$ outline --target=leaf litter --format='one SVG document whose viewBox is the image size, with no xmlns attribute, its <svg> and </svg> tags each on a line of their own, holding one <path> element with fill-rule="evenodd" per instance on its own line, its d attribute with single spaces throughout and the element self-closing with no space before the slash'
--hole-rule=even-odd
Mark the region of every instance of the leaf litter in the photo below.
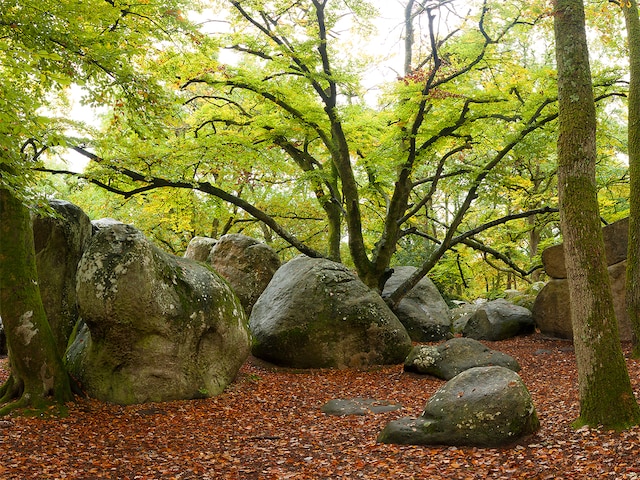
<svg viewBox="0 0 640 480">
<path fill-rule="evenodd" d="M 571 342 L 547 339 L 537 334 L 498 342 L 484 342 L 488 346 L 517 358 L 523 369 L 519 372 L 533 398 L 541 424 L 539 432 L 507 448 L 480 448 L 440 446 L 406 446 L 377 444 L 376 436 L 389 421 L 406 416 L 419 417 L 427 400 L 444 382 L 432 377 L 403 372 L 401 365 L 359 369 L 331 370 L 297 370 L 277 368 L 251 357 L 244 365 L 234 383 L 220 396 L 208 399 L 125 406 L 104 403 L 85 398 L 69 405 L 69 416 L 61 419 L 0 418 L 0 479 L 116 479 L 120 480 L 187 479 L 271 480 L 288 479 L 550 479 L 640 479 L 640 426 L 620 433 L 586 428 L 572 430 L 571 423 L 579 414 L 577 376 Z M 368 415 L 334 416 L 320 412 L 326 402 L 341 398 L 370 398 L 403 404 L 400 410 Z M 640 362 L 629 358 L 629 345 L 623 346 L 636 396 L 640 393 Z M 7 378 L 8 361 L 0 358 L 0 380 Z"/>
</svg>

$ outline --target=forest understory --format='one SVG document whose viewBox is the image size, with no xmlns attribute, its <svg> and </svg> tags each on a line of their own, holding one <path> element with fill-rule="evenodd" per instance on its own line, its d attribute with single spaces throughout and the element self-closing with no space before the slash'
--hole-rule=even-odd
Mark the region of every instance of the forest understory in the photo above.
<svg viewBox="0 0 640 480">
<path fill-rule="evenodd" d="M 366 369 L 293 371 L 274 367 L 250 357 L 235 382 L 221 395 L 211 399 L 128 406 L 106 404 L 86 398 L 69 405 L 69 417 L 48 419 L 16 417 L 0 419 L 0 479 L 248 479 L 601 479 L 640 479 L 640 426 L 621 433 L 583 428 L 575 431 L 570 425 L 579 412 L 575 359 L 571 342 L 547 339 L 536 334 L 498 342 L 484 342 L 488 346 L 516 357 L 522 366 L 520 374 L 531 393 L 542 425 L 538 433 L 507 448 L 494 449 L 384 445 L 376 443 L 376 437 L 388 421 L 405 416 L 419 416 L 427 400 L 444 382 L 435 378 L 402 372 L 402 365 Z M 341 417 L 324 415 L 320 409 L 330 399 L 366 397 L 403 403 L 403 409 L 383 414 Z M 623 345 L 636 396 L 640 396 L 640 362 L 629 358 L 629 345 Z M 0 381 L 7 377 L 8 360 L 0 358 Z"/>
</svg>

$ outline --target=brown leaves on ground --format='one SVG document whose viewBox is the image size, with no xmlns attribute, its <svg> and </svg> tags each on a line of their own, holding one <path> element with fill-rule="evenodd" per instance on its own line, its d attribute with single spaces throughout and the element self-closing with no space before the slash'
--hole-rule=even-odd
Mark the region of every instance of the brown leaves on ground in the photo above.
<svg viewBox="0 0 640 480">
<path fill-rule="evenodd" d="M 444 382 L 430 377 L 404 373 L 401 366 L 359 370 L 329 370 L 293 371 L 273 368 L 253 359 L 247 362 L 235 383 L 223 394 L 213 399 L 122 407 L 85 399 L 71 405 L 69 418 L 43 420 L 26 418 L 0 419 L 0 479 L 342 479 L 592 479 L 597 478 L 640 479 L 640 427 L 621 433 L 584 429 L 574 431 L 569 424 L 579 415 L 574 354 L 569 342 L 547 340 L 535 335 L 499 342 L 487 342 L 488 346 L 516 357 L 523 367 L 520 373 L 533 397 L 542 426 L 537 434 L 509 448 L 499 449 L 378 445 L 375 438 L 387 422 L 401 416 L 419 416 L 426 401 Z M 330 399 L 364 397 L 402 402 L 402 410 L 375 415 L 340 417 L 323 415 L 319 409 Z M 627 362 L 636 393 L 640 387 L 640 363 L 629 358 Z M 6 377 L 7 360 L 0 360 L 0 380 Z"/>
</svg>

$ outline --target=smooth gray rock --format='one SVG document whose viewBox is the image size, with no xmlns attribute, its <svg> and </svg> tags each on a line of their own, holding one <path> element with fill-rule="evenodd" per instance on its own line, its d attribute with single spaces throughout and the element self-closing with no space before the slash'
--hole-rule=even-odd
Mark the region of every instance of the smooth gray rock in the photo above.
<svg viewBox="0 0 640 480">
<path fill-rule="evenodd" d="M 90 219 L 78 206 L 62 200 L 50 200 L 49 204 L 57 216 L 36 216 L 32 218 L 39 288 L 48 322 L 51 327 L 59 354 L 63 355 L 79 315 L 76 300 L 76 275 L 77 267 L 84 250 L 89 242 L 92 234 L 92 227 Z"/>
<path fill-rule="evenodd" d="M 206 397 L 218 394 L 233 380 L 249 353 L 249 336 L 246 325 L 246 316 L 237 298 L 226 283 L 208 266 L 162 252 L 132 226 L 117 223 L 101 228 L 94 236 L 80 261 L 77 277 L 77 296 L 81 314 L 87 330 L 81 330 L 67 352 L 67 367 L 89 395 L 104 401 L 126 404 Z"/>
<path fill-rule="evenodd" d="M 454 334 L 462 334 L 466 325 L 468 321 L 473 315 L 476 311 L 479 308 L 480 304 L 474 303 L 466 303 L 450 310 L 451 321 L 452 323 L 452 329 Z"/>
<path fill-rule="evenodd" d="M 316 259 L 300 256 L 283 265 L 277 272 L 253 308 L 249 323 L 254 339 L 252 351 L 255 356 L 279 365 L 300 368 L 344 367 L 402 363 L 411 348 L 411 341 L 405 329 L 378 294 L 366 286 L 344 265 L 324 259 Z"/>
<path fill-rule="evenodd" d="M 281 262 L 277 254 L 271 247 L 252 238 L 239 234 L 228 234 L 220 238 L 210 252 L 209 260 L 215 271 L 228 281 L 234 291 L 239 298 L 247 314 L 249 316 L 255 303 L 269 283 L 273 276 L 280 266 Z"/>
<path fill-rule="evenodd" d="M 491 366 L 501 366 L 517 372 L 521 369 L 516 359 L 504 353 L 490 349 L 478 341 L 470 338 L 454 338 L 437 346 L 419 345 L 414 347 L 405 361 L 404 370 L 417 373 L 431 375 L 445 380 L 449 380 L 464 371 L 474 367 Z"/>
<path fill-rule="evenodd" d="M 489 447 L 498 447 L 511 444 L 523 437 L 533 434 L 540 426 L 530 394 L 517 373 L 503 367 L 493 366 L 472 368 L 461 373 L 445 384 L 429 399 L 421 416 L 417 418 L 406 417 L 389 423 L 379 435 L 378 441 L 382 443 L 424 445 L 443 445 Z"/>
<path fill-rule="evenodd" d="M 418 342 L 427 342 L 453 338 L 449 308 L 437 288 L 428 277 L 424 277 L 400 302 L 393 310 L 400 321 L 405 327 L 412 340 Z M 388 296 L 416 271 L 416 267 L 408 266 L 394 267 L 392 274 L 385 284 L 382 296 Z"/>
<path fill-rule="evenodd" d="M 463 331 L 463 336 L 479 340 L 497 341 L 510 338 L 519 335 L 530 333 L 534 331 L 535 325 L 531 311 L 521 306 L 514 305 L 503 299 L 498 299 L 480 305 L 475 312 L 469 319 L 466 324 Z"/>
<path fill-rule="evenodd" d="M 212 249 L 217 242 L 217 240 L 209 237 L 195 236 L 190 241 L 184 254 L 184 257 L 190 259 L 197 261 L 204 262 L 208 261 Z"/>
<path fill-rule="evenodd" d="M 378 400 L 370 398 L 359 398 L 349 399 L 336 399 L 328 401 L 321 409 L 322 412 L 328 415 L 342 416 L 353 415 L 362 415 L 383 413 L 397 410 L 403 407 L 401 404 L 383 400 Z"/>
<path fill-rule="evenodd" d="M 108 217 L 97 219 L 92 221 L 92 228 L 94 234 L 104 228 L 110 228 L 115 225 L 125 225 L 124 223 L 116 219 Z"/>
</svg>

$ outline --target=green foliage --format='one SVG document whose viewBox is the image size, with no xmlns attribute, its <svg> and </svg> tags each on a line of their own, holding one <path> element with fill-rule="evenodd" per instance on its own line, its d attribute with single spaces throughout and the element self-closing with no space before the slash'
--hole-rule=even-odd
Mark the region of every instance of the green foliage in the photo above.
<svg viewBox="0 0 640 480">
<path fill-rule="evenodd" d="M 430 264 L 451 295 L 470 297 L 533 281 L 526 273 L 540 264 L 541 247 L 560 241 L 554 215 L 521 218 L 484 232 L 482 226 L 498 218 L 557 204 L 555 144 L 555 73 L 552 58 L 538 46 L 548 42 L 552 17 L 544 2 L 492 3 L 489 9 L 473 4 L 450 37 L 434 30 L 438 48 L 433 52 L 428 30 L 412 45 L 414 70 L 386 85 L 378 106 L 366 100 L 362 82 L 375 53 L 358 51 L 360 39 L 371 33 L 376 11 L 369 2 L 216 1 L 210 6 L 216 17 L 229 23 L 224 27 L 192 30 L 178 11 L 185 6 L 130 6 L 138 15 L 112 13 L 92 22 L 118 39 L 94 39 L 95 58 L 119 74 L 102 76 L 106 69 L 79 72 L 95 85 L 115 87 L 98 91 L 87 81 L 87 101 L 109 106 L 101 131 L 86 141 L 97 155 L 86 173 L 116 195 L 81 181 L 68 192 L 69 198 L 84 207 L 92 217 L 112 216 L 134 223 L 169 251 L 181 253 L 191 237 L 238 231 L 269 241 L 286 259 L 296 254 L 289 241 L 238 205 L 183 188 L 208 183 L 256 207 L 296 239 L 326 255 L 336 240 L 342 261 L 363 273 L 370 266 L 377 276 L 389 265 L 409 264 L 418 266 Z M 624 151 L 622 105 L 604 98 L 601 109 L 603 124 L 599 173 L 600 199 L 605 218 L 615 220 L 627 212 L 626 178 L 617 158 Z M 622 72 L 598 66 L 596 94 L 611 95 Z M 449 232 L 454 237 L 472 229 L 480 229 L 470 238 L 475 244 L 445 246 Z M 180 193 L 148 187 L 157 179 L 182 185 Z M 166 19 L 163 30 L 153 30 L 146 19 Z M 425 11 L 416 13 L 414 24 L 428 25 Z M 46 49 L 53 57 L 39 60 L 55 64 L 59 50 Z M 347 207 L 357 203 L 360 227 Z M 367 256 L 364 263 L 358 251 L 358 234 Z M 616 44 L 612 38 L 606 53 L 613 56 Z M 112 48 L 125 38 L 128 43 L 122 50 Z M 142 43 L 150 35 L 163 41 Z M 351 190 L 349 175 L 353 175 L 356 192 Z M 146 181 L 126 175 L 131 170 Z M 125 57 L 123 69 L 114 68 Z"/>
</svg>

